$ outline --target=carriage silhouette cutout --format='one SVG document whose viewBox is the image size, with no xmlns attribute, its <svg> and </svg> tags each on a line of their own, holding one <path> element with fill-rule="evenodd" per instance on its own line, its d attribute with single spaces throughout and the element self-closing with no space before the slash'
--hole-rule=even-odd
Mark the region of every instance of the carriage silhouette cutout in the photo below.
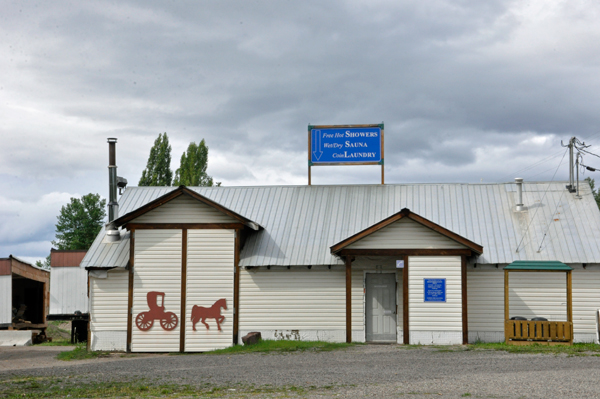
<svg viewBox="0 0 600 399">
<path fill-rule="evenodd" d="M 176 328 L 178 324 L 178 318 L 176 314 L 172 312 L 165 312 L 164 302 L 165 294 L 164 292 L 151 291 L 147 293 L 147 303 L 150 310 L 146 312 L 139 313 L 136 318 L 136 326 L 142 331 L 148 331 L 153 325 L 155 320 L 160 320 L 160 324 L 165 331 L 170 331 Z M 157 302 L 160 296 L 160 304 Z"/>
</svg>

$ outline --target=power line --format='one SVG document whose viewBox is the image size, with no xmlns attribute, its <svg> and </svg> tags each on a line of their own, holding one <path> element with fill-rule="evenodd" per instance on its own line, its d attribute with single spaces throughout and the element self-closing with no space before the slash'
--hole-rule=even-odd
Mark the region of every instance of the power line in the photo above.
<svg viewBox="0 0 600 399">
<path fill-rule="evenodd" d="M 553 176 L 546 189 L 540 202 L 543 203 L 551 184 L 553 181 L 568 151 L 568 150 L 569 149 L 565 150 L 560 162 Z M 534 219 L 541 206 L 537 207 L 535 212 L 529 223 L 523 236 L 516 249 L 516 253 L 518 253 L 520 247 L 523 242 Z"/>
<path fill-rule="evenodd" d="M 526 167 L 506 175 L 497 181 L 499 182 L 503 182 L 506 178 L 510 178 L 520 173 L 522 173 L 535 167 L 545 162 L 549 161 L 558 157 L 562 152 L 562 150 L 559 151 L 549 156 Z M 552 171 L 552 168 L 548 169 Z"/>
<path fill-rule="evenodd" d="M 540 253 L 543 243 L 551 225 L 553 220 L 554 220 L 554 216 L 557 212 L 558 211 L 558 207 L 561 206 L 561 202 L 565 192 L 565 190 L 563 190 L 560 197 L 554 212 L 553 213 L 551 217 L 550 224 L 549 222 L 546 231 L 545 231 L 539 246 L 537 252 Z"/>
</svg>

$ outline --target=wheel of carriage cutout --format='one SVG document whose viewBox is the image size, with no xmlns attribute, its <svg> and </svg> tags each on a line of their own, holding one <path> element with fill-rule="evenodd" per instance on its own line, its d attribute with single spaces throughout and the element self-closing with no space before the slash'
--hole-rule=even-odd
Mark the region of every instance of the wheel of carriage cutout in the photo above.
<svg viewBox="0 0 600 399">
<path fill-rule="evenodd" d="M 175 313 L 170 312 L 166 312 L 164 318 L 159 321 L 164 330 L 170 331 L 176 328 L 178 323 L 178 318 Z"/>
<path fill-rule="evenodd" d="M 136 320 L 136 326 L 142 331 L 148 331 L 153 325 L 154 320 L 149 316 L 148 312 L 142 312 L 137 315 Z"/>
</svg>

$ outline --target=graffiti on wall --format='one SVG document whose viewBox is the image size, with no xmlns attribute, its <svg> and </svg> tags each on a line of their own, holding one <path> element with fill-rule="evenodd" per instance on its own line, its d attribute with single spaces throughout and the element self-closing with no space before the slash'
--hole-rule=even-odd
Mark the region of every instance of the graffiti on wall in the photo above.
<svg viewBox="0 0 600 399">
<path fill-rule="evenodd" d="M 217 324 L 218 330 L 222 331 L 221 327 L 221 323 L 225 320 L 225 316 L 221 316 L 221 309 L 227 310 L 226 299 L 222 298 L 215 302 L 212 306 L 208 308 L 195 305 L 193 306 L 191 314 L 191 320 L 193 324 L 193 330 L 196 331 L 196 324 L 199 320 L 205 325 L 207 330 L 209 329 L 209 325 L 206 323 L 206 319 L 215 319 Z"/>
<path fill-rule="evenodd" d="M 172 312 L 165 312 L 164 300 L 165 296 L 164 292 L 151 291 L 147 293 L 147 303 L 150 311 L 139 313 L 136 318 L 136 326 L 142 331 L 148 331 L 153 325 L 155 320 L 160 320 L 160 324 L 163 329 L 167 331 L 174 330 L 178 324 L 178 318 L 176 314 Z M 159 302 L 159 296 L 160 298 L 160 305 Z"/>
</svg>

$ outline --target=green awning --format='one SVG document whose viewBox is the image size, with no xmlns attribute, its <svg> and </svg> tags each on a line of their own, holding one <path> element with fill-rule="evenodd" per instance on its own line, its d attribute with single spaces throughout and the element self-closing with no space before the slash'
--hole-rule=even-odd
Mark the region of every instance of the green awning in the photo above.
<svg viewBox="0 0 600 399">
<path fill-rule="evenodd" d="M 505 267 L 504 266 L 504 270 L 515 270 L 548 271 L 570 271 L 574 269 L 565 264 L 558 261 L 515 261 Z"/>
</svg>

